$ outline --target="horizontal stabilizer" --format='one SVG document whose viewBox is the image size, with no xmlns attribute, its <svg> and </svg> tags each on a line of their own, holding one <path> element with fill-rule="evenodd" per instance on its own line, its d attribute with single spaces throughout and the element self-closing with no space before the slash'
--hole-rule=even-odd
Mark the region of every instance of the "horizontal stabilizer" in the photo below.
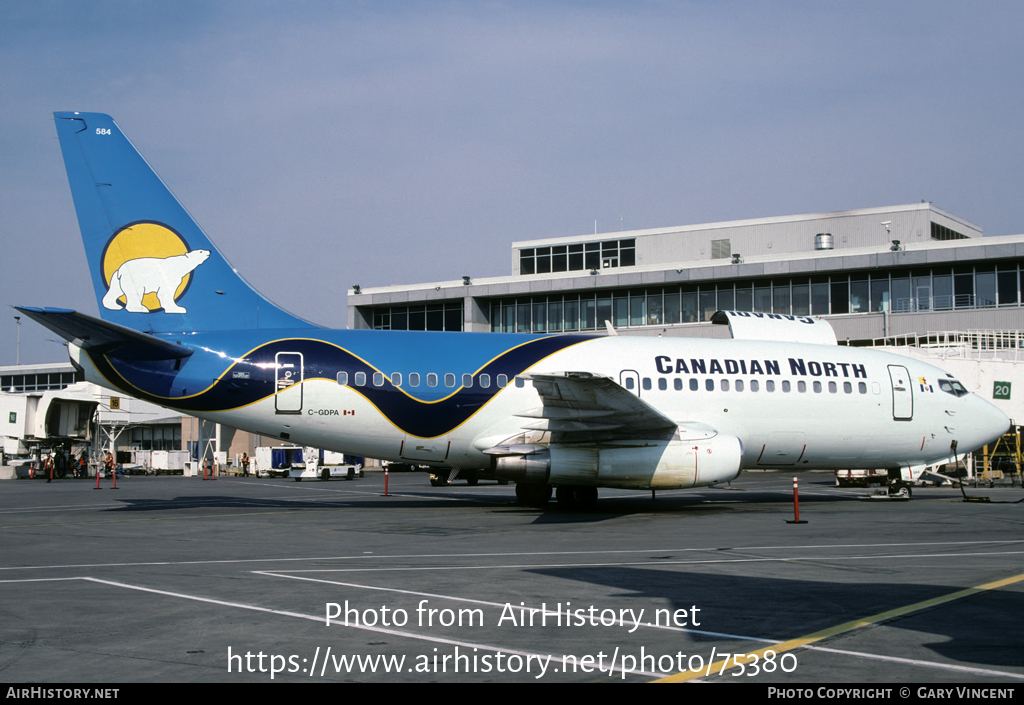
<svg viewBox="0 0 1024 705">
<path fill-rule="evenodd" d="M 47 328 L 76 346 L 88 351 L 130 360 L 161 360 L 180 359 L 192 355 L 193 349 L 110 322 L 104 321 L 69 309 L 15 307 L 18 311 Z"/>
</svg>

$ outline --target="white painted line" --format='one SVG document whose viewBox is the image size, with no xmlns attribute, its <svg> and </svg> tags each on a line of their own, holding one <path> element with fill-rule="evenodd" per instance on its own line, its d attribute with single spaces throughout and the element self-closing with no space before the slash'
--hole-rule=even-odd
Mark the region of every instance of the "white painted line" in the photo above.
<svg viewBox="0 0 1024 705">
<path fill-rule="evenodd" d="M 183 593 L 162 590 L 90 577 L 82 577 L 76 579 L 127 589 L 232 608 L 241 609 L 312 621 L 325 624 L 325 618 L 286 610 L 279 610 L 242 603 L 222 600 Z M 427 642 L 513 654 L 525 657 L 531 656 L 538 659 L 555 659 L 554 655 L 486 644 L 426 635 L 397 629 L 364 625 L 346 625 L 335 621 L 331 626 L 367 631 Z M 661 677 L 665 674 L 640 671 L 632 671 L 629 675 L 639 675 L 651 677 Z"/>
<path fill-rule="evenodd" d="M 70 577 L 0 580 L 0 584 L 65 581 L 80 580 L 225 606 L 263 612 L 321 622 L 325 619 L 306 614 L 267 608 L 160 590 L 83 576 Z M 807 645 L 804 649 L 874 660 L 981 675 L 1024 680 L 1024 675 L 998 670 L 949 664 L 812 645 Z M 357 625 L 344 625 L 339 622 L 338 626 L 360 629 L 445 644 L 540 657 L 538 653 L 426 636 L 395 630 Z M 491 606 L 504 607 L 502 604 L 436 594 L 292 576 L 260 571 L 252 571 L 256 574 L 308 581 L 437 598 Z M 672 627 L 660 627 L 676 631 L 693 633 L 747 641 L 772 643 L 778 640 Z M 636 674 L 657 677 L 664 675 L 642 672 Z M 649 624 L 641 624 L 646 627 L 656 626 Z"/>
<path fill-rule="evenodd" d="M 146 566 L 205 565 L 248 563 L 260 563 L 347 560 L 373 560 L 441 558 L 447 559 L 493 557 L 532 556 L 613 555 L 656 553 L 689 553 L 693 552 L 798 550 L 869 548 L 894 548 L 940 546 L 946 547 L 980 545 L 1002 545 L 1023 543 L 1024 539 L 1011 540 L 991 540 L 947 542 L 889 543 L 857 544 L 817 544 L 786 546 L 685 547 L 676 547 L 641 549 L 564 551 L 461 553 L 423 554 L 386 554 L 263 558 L 217 559 L 206 560 L 132 562 L 14 566 L 0 567 L 0 571 Z M 660 565 L 665 563 L 660 561 L 656 563 L 643 563 L 649 565 Z M 822 560 L 819 558 L 809 558 L 805 560 Z"/>
<path fill-rule="evenodd" d="M 0 514 L 10 514 L 30 512 L 53 511 L 79 511 L 91 509 L 123 508 L 127 505 L 121 504 L 107 504 L 105 505 L 73 505 L 8 509 L 0 509 Z"/>
<path fill-rule="evenodd" d="M 670 565 L 697 565 L 738 563 L 783 562 L 801 563 L 807 561 L 817 562 L 847 560 L 860 560 L 969 557 L 1015 555 L 1024 554 L 1023 550 L 1000 552 L 956 553 L 941 554 L 937 553 L 845 556 L 828 556 L 730 559 L 648 562 L 650 561 L 586 563 L 542 564 L 471 565 L 463 566 L 437 566 L 362 568 L 300 569 L 289 571 L 295 573 L 366 572 L 428 571 L 507 569 L 569 568 L 596 567 L 613 567 L 642 565 L 652 567 Z"/>
<path fill-rule="evenodd" d="M 75 576 L 77 577 L 44 578 L 18 579 L 0 580 L 0 583 L 22 583 L 39 582 L 60 581 L 83 580 L 87 578 Z"/>
<path fill-rule="evenodd" d="M 253 571 L 254 574 L 342 586 L 434 598 L 452 601 L 483 605 L 504 609 L 507 603 L 499 603 L 446 595 L 393 588 L 389 588 L 336 581 L 262 571 Z M 768 643 L 778 643 L 781 639 L 767 639 L 726 633 L 659 625 L 648 623 L 642 623 L 638 626 L 678 632 L 713 636 L 744 641 L 760 641 Z M 548 610 L 545 612 L 541 607 L 525 607 L 525 609 L 539 613 L 554 616 L 559 613 Z M 616 622 L 621 626 L 629 626 L 630 622 L 620 619 Z M 515 606 L 514 609 L 519 609 L 523 606 Z"/>
</svg>

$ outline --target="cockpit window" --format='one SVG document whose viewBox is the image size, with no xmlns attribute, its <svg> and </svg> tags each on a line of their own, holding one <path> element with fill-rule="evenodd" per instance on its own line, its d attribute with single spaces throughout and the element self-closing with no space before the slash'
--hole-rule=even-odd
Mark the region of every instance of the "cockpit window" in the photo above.
<svg viewBox="0 0 1024 705">
<path fill-rule="evenodd" d="M 941 390 L 949 394 L 959 397 L 965 396 L 969 393 L 964 386 L 958 381 L 952 378 L 947 379 L 939 379 L 939 386 Z"/>
</svg>

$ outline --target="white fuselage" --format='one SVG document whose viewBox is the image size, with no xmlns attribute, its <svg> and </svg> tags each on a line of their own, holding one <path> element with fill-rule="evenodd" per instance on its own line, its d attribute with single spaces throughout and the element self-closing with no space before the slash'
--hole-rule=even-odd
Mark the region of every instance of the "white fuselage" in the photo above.
<svg viewBox="0 0 1024 705">
<path fill-rule="evenodd" d="M 694 424 L 740 439 L 743 468 L 891 468 L 919 465 L 949 457 L 955 440 L 961 453 L 989 443 L 1006 431 L 1010 421 L 999 409 L 971 393 L 959 396 L 940 390 L 938 382 L 947 373 L 926 363 L 874 350 L 841 346 L 737 340 L 643 338 L 619 336 L 593 339 L 552 354 L 526 371 L 531 374 L 583 371 L 609 377 L 680 426 Z M 516 415 L 542 404 L 531 381 L 513 380 L 470 417 L 445 434 L 428 439 L 407 434 L 384 416 L 355 385 L 319 378 L 307 378 L 287 392 L 301 397 L 300 413 L 278 414 L 273 395 L 240 408 L 198 415 L 242 429 L 288 438 L 291 442 L 381 459 L 479 469 L 491 467 L 493 458 L 481 452 L 523 432 L 526 420 Z M 379 370 L 386 376 L 398 371 L 406 381 L 412 373 L 454 374 L 456 381 L 475 370 L 447 369 L 444 360 L 427 360 L 410 351 L 401 368 Z M 87 356 L 77 355 L 91 381 L 110 385 L 88 366 Z M 416 398 L 418 388 L 403 386 L 402 392 Z"/>
</svg>

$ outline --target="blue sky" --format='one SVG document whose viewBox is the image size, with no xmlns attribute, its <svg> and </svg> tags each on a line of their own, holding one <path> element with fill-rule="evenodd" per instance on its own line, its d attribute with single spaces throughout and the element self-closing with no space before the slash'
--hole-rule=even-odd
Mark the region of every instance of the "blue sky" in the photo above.
<svg viewBox="0 0 1024 705">
<path fill-rule="evenodd" d="M 289 310 L 328 326 L 344 326 L 346 288 L 508 274 L 512 240 L 585 234 L 620 230 L 931 201 L 996 235 L 1024 233 L 1021 165 L 1024 157 L 1024 6 L 1019 3 L 503 2 L 0 2 L 0 235 L 4 248 L 0 303 L 59 306 L 97 313 L 51 115 L 56 110 L 109 112 L 236 268 L 259 290 Z M 22 362 L 60 361 L 66 353 L 47 330 L 27 321 L 22 327 Z M 0 365 L 15 362 L 15 321 L 0 316 Z"/>
</svg>

